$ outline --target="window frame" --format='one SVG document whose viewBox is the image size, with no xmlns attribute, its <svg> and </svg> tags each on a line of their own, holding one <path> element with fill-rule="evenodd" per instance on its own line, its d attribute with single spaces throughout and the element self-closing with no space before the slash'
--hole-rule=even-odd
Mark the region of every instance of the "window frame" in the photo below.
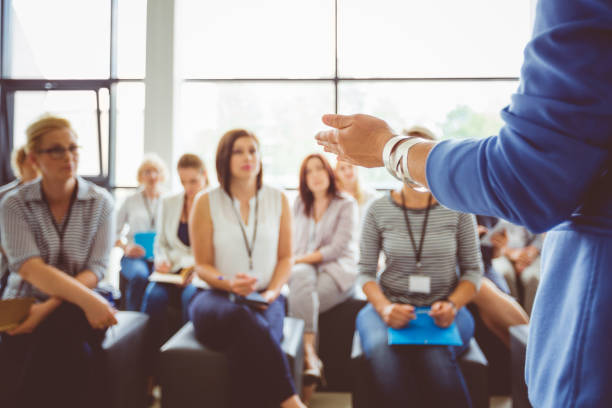
<svg viewBox="0 0 612 408">
<path fill-rule="evenodd" d="M 44 78 L 28 79 L 13 78 L 9 76 L 8 66 L 11 56 L 11 12 L 12 0 L 0 0 L 0 117 L 0 136 L 7 148 L 0 151 L 0 160 L 5 164 L 0 170 L 0 184 L 4 184 L 15 178 L 9 166 L 11 154 L 13 150 L 14 98 L 15 92 L 24 91 L 53 91 L 72 90 L 91 91 L 96 93 L 97 109 L 97 133 L 99 151 L 98 155 L 100 174 L 84 177 L 89 180 L 108 189 L 116 189 L 115 182 L 116 141 L 117 133 L 116 125 L 117 113 L 117 105 L 116 84 L 127 82 L 137 82 L 144 83 L 145 78 L 118 78 L 117 73 L 117 51 L 118 33 L 117 18 L 119 6 L 119 0 L 107 0 L 110 8 L 110 37 L 109 78 L 79 79 L 63 79 L 57 80 Z M 100 108 L 99 91 L 102 89 L 106 89 L 109 95 L 108 128 L 108 154 L 107 163 L 103 163 L 102 115 Z"/>
<path fill-rule="evenodd" d="M 264 78 L 254 77 L 234 77 L 222 78 L 200 77 L 188 77 L 180 79 L 182 84 L 189 83 L 210 83 L 247 82 L 252 83 L 275 82 L 285 83 L 314 81 L 321 82 L 329 81 L 333 83 L 334 94 L 333 97 L 334 113 L 338 114 L 340 84 L 344 82 L 384 82 L 388 81 L 409 82 L 440 82 L 444 81 L 459 82 L 519 82 L 519 76 L 478 76 L 422 77 L 409 76 L 401 77 L 354 77 L 340 76 L 339 71 L 338 28 L 339 24 L 338 4 L 340 0 L 334 0 L 334 73 L 333 77 L 302 77 L 298 78 L 276 77 L 268 77 Z M 387 186 L 376 186 L 377 189 L 384 190 L 388 190 Z"/>
</svg>

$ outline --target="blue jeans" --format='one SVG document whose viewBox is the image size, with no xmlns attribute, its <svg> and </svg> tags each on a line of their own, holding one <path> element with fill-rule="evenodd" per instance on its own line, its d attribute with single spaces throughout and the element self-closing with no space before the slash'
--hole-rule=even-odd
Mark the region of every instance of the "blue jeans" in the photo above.
<svg viewBox="0 0 612 408">
<path fill-rule="evenodd" d="M 245 305 L 232 302 L 225 291 L 205 290 L 196 295 L 191 304 L 189 312 L 194 325 L 197 339 L 211 349 L 225 352 L 228 358 L 230 377 L 231 407 L 263 407 L 278 406 L 283 401 L 296 393 L 288 363 L 281 346 L 285 308 L 285 299 L 281 296 L 264 311 L 257 310 Z"/>
<path fill-rule="evenodd" d="M 5 333 L 0 334 L 0 406 L 25 408 L 34 407 L 107 407 L 111 403 L 107 400 L 109 393 L 103 352 L 101 346 L 106 330 L 97 330 L 92 328 L 81 309 L 70 303 L 64 302 L 40 323 L 32 333 L 12 336 Z"/>
<path fill-rule="evenodd" d="M 171 302 L 176 302 L 180 299 L 183 324 L 189 320 L 188 311 L 189 304 L 198 291 L 196 287 L 190 284 L 183 288 L 178 285 L 150 282 L 147 286 L 140 311 L 149 315 L 149 326 L 152 334 L 155 347 L 159 348 L 164 341 L 164 337 L 167 332 L 167 321 L 166 314 L 168 307 Z"/>
<path fill-rule="evenodd" d="M 144 258 L 130 258 L 124 255 L 121 260 L 121 274 L 127 281 L 125 305 L 126 310 L 131 311 L 140 311 L 143 298 L 147 286 L 149 282 L 148 278 L 152 271 L 153 264 L 151 262 L 147 262 Z"/>
<path fill-rule="evenodd" d="M 371 370 L 371 376 L 384 403 L 380 406 L 391 407 L 472 407 L 471 400 L 464 379 L 456 358 L 469 347 L 469 343 L 474 331 L 474 322 L 470 313 L 464 308 L 460 309 L 455 319 L 464 345 L 460 346 L 389 346 L 387 342 L 387 326 L 370 303 L 358 313 L 356 323 L 365 357 Z"/>
</svg>

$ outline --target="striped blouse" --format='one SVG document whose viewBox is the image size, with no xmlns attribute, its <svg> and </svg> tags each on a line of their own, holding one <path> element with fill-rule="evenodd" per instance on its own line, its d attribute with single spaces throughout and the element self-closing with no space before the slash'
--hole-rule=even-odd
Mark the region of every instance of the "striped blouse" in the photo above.
<svg viewBox="0 0 612 408">
<path fill-rule="evenodd" d="M 460 280 L 468 280 L 478 288 L 483 271 L 475 218 L 471 215 L 452 211 L 436 203 L 431 207 L 425 234 L 421 258 L 421 274 L 430 276 L 430 294 L 409 292 L 408 277 L 416 273 L 416 259 L 401 206 L 395 203 L 389 193 L 383 197 L 374 201 L 365 216 L 361 238 L 359 270 L 363 282 L 376 280 L 387 298 L 393 303 L 405 303 L 417 306 L 427 306 L 450 295 Z M 419 245 L 426 209 L 418 210 L 408 209 L 408 216 L 417 249 Z M 386 257 L 386 267 L 377 275 L 378 258 L 381 249 Z"/>
<path fill-rule="evenodd" d="M 42 188 L 40 180 L 28 184 L 8 194 L 0 204 L 0 221 L 2 245 L 8 258 L 10 277 L 3 298 L 33 296 L 40 300 L 45 300 L 48 295 L 23 280 L 18 272 L 24 262 L 32 258 L 39 257 L 46 263 L 59 269 L 71 276 L 75 276 L 85 270 L 91 270 L 100 280 L 105 276 L 114 236 L 113 213 L 113 200 L 107 191 L 81 178 L 77 178 L 77 195 L 65 227 L 65 231 L 62 245 L 51 214 L 42 196 Z"/>
</svg>

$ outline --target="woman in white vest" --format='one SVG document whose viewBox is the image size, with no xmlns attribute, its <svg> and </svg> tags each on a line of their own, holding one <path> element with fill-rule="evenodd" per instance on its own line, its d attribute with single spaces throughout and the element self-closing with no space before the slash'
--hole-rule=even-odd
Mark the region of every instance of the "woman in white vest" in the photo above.
<svg viewBox="0 0 612 408">
<path fill-rule="evenodd" d="M 220 187 L 200 196 L 196 202 L 190 218 L 190 236 L 198 274 L 212 289 L 200 292 L 193 300 L 189 310 L 198 340 L 208 347 L 228 353 L 230 372 L 231 406 L 236 407 L 305 407 L 297 395 L 286 358 L 280 345 L 283 333 L 283 321 L 285 314 L 285 299 L 280 293 L 290 274 L 292 259 L 291 213 L 287 199 L 281 191 L 262 184 L 260 145 L 255 135 L 249 131 L 238 129 L 227 132 L 220 140 L 216 156 L 216 168 Z M 269 305 L 256 308 L 240 303 L 242 297 L 259 293 Z"/>
</svg>

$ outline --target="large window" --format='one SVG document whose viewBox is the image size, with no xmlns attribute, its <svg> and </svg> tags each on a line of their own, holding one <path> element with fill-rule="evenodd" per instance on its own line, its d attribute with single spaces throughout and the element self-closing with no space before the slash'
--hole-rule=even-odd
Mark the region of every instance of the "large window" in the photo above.
<svg viewBox="0 0 612 408">
<path fill-rule="evenodd" d="M 129 179 L 123 175 L 135 171 L 133 162 L 143 155 L 144 85 L 146 39 L 146 0 L 55 0 L 51 1 L 29 0 L 2 0 L 2 27 L 0 40 L 2 45 L 1 100 L 5 122 L 3 131 L 11 149 L 24 143 L 26 126 L 44 113 L 60 115 L 70 120 L 79 137 L 79 143 L 83 146 L 79 169 L 80 174 L 108 186 L 134 183 L 133 176 Z M 3 159 L 9 156 L 3 152 Z"/>
<path fill-rule="evenodd" d="M 224 132 L 234 127 L 246 127 L 259 135 L 263 145 L 265 177 L 270 182 L 286 187 L 296 187 L 299 163 L 306 154 L 319 149 L 313 141 L 313 134 L 322 128 L 320 116 L 328 112 L 373 114 L 384 118 L 398 131 L 415 124 L 426 125 L 442 137 L 485 137 L 496 133 L 501 125 L 499 111 L 509 103 L 511 93 L 517 88 L 522 52 L 531 28 L 531 1 L 437 0 L 426 2 L 383 0 L 375 2 L 364 0 L 265 0 L 254 2 L 247 0 L 208 1 L 194 0 L 177 0 L 177 22 L 178 66 L 182 82 L 179 101 L 180 148 L 174 153 L 178 156 L 186 150 L 202 154 L 211 170 L 217 142 Z M 389 187 L 394 180 L 383 171 L 366 170 L 361 175 L 377 187 Z"/>
</svg>

